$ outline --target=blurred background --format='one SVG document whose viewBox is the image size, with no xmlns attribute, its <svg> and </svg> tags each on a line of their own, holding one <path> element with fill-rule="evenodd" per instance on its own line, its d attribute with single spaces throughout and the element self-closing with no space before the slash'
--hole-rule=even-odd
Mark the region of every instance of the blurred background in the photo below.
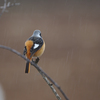
<svg viewBox="0 0 100 100">
<path fill-rule="evenodd" d="M 15 0 L 21 5 L 7 8 L 8 12 L 4 12 L 0 18 L 0 45 L 5 45 L 17 50 L 21 53 L 23 53 L 24 45 L 25 41 L 32 35 L 34 30 L 38 29 L 42 31 L 42 36 L 44 39 L 46 44 L 46 48 L 44 54 L 40 58 L 38 65 L 55 81 L 60 85 L 63 90 L 70 100 L 100 100 L 100 1 L 98 0 Z M 2 100 L 40 100 L 38 99 L 47 100 L 56 100 L 56 98 L 49 87 L 42 78 L 41 76 L 35 68 L 31 65 L 31 70 L 29 74 L 24 74 L 25 66 L 25 60 L 13 53 L 9 51 L 0 48 L 0 83 L 6 98 Z M 0 0 L 0 6 L 4 6 L 4 0 Z M 57 90 L 62 99 L 64 99 L 61 93 Z M 7 0 L 10 2 L 15 2 L 12 0 Z"/>
</svg>

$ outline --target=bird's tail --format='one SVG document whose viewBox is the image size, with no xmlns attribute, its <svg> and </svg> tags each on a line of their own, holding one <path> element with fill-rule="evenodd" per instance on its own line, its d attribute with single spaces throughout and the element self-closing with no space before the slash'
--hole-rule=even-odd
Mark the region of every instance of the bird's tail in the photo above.
<svg viewBox="0 0 100 100">
<path fill-rule="evenodd" d="M 30 63 L 28 62 L 27 61 L 26 66 L 25 73 L 29 73 L 30 71 Z"/>
</svg>

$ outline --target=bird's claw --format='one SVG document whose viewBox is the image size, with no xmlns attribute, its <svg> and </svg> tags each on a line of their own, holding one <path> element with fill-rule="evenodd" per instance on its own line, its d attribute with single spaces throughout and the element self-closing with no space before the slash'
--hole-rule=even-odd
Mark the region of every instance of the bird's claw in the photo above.
<svg viewBox="0 0 100 100">
<path fill-rule="evenodd" d="M 40 59 L 37 57 L 37 59 L 35 61 L 36 65 L 38 63 Z"/>
</svg>

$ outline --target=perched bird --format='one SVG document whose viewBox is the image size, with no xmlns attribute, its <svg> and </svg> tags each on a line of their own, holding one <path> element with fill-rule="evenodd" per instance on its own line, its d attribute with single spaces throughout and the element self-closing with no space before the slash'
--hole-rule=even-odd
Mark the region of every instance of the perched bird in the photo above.
<svg viewBox="0 0 100 100">
<path fill-rule="evenodd" d="M 36 57 L 38 58 L 35 60 L 36 65 L 38 63 L 39 59 L 39 58 L 43 53 L 45 49 L 45 43 L 41 35 L 41 31 L 40 30 L 36 30 L 32 33 L 34 34 L 26 40 L 24 49 L 23 54 L 24 56 L 25 54 L 27 58 L 33 61 L 34 60 L 31 58 Z M 30 71 L 30 64 L 27 60 L 26 65 L 25 73 L 29 73 Z"/>
</svg>

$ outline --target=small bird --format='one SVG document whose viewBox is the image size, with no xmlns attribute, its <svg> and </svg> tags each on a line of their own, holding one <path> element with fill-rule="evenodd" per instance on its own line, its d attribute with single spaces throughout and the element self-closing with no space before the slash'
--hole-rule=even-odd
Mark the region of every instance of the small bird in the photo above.
<svg viewBox="0 0 100 100">
<path fill-rule="evenodd" d="M 24 56 L 25 54 L 28 59 L 33 61 L 33 57 L 37 57 L 37 58 L 34 62 L 37 64 L 39 62 L 39 58 L 43 53 L 45 49 L 45 43 L 41 35 L 41 31 L 40 30 L 36 30 L 32 33 L 34 34 L 26 40 L 24 49 L 23 54 Z M 29 73 L 30 71 L 30 64 L 27 60 L 26 65 L 25 73 Z"/>
</svg>

